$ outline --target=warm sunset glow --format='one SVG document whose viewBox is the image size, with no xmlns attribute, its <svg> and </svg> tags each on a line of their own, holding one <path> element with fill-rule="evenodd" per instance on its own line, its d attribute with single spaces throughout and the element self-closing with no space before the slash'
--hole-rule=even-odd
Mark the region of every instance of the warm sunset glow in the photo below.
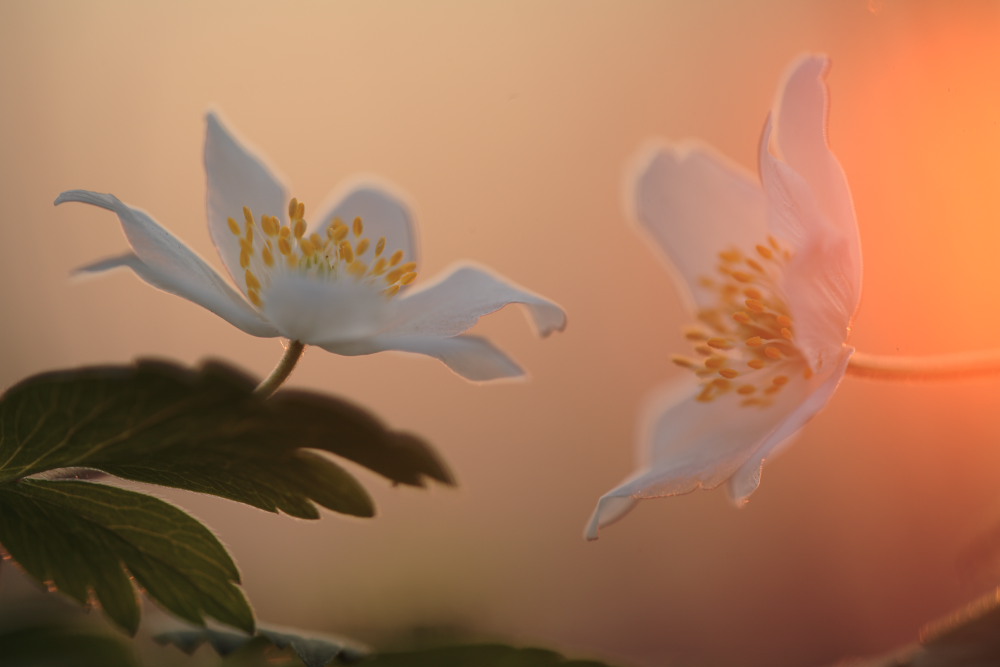
<svg viewBox="0 0 1000 667">
<path fill-rule="evenodd" d="M 235 208 L 226 235 L 240 272 L 233 283 L 259 308 L 269 305 L 267 286 L 279 263 L 373 282 L 395 302 L 467 257 L 561 305 L 569 315 L 566 332 L 541 341 L 514 306 L 487 317 L 469 333 L 494 340 L 527 370 L 527 380 L 469 384 L 432 358 L 395 352 L 349 358 L 307 347 L 288 384 L 349 396 L 398 428 L 432 441 L 456 475 L 458 489 L 401 490 L 358 472 L 375 497 L 380 516 L 367 522 L 330 515 L 311 523 L 180 492 L 159 492 L 213 527 L 234 555 L 260 619 L 398 645 L 456 635 L 557 648 L 569 655 L 643 667 L 736 665 L 790 667 L 883 652 L 914 640 L 920 627 L 1000 583 L 989 567 L 959 570 L 962 554 L 1000 522 L 1000 378 L 893 384 L 848 377 L 795 443 L 767 461 L 763 481 L 745 509 L 735 509 L 721 490 L 646 501 L 594 543 L 580 537 L 596 499 L 633 470 L 644 411 L 669 380 L 702 375 L 708 400 L 724 385 L 749 400 L 787 393 L 783 356 L 796 326 L 766 294 L 746 291 L 728 314 L 769 312 L 769 338 L 736 326 L 684 336 L 693 323 L 682 295 L 634 221 L 624 195 L 631 167 L 647 142 L 697 138 L 756 174 L 758 140 L 781 75 L 802 52 L 829 55 L 829 142 L 849 181 L 860 230 L 864 268 L 861 304 L 848 341 L 864 353 L 910 356 L 1000 347 L 1000 3 L 906 0 L 698 2 L 505 1 L 361 3 L 344 0 L 210 3 L 8 0 L 0 11 L 0 187 L 6 206 L 0 229 L 0 387 L 44 370 L 162 356 L 188 363 L 218 356 L 263 377 L 285 351 L 278 340 L 249 336 L 212 313 L 145 285 L 127 270 L 73 277 L 76 268 L 129 250 L 114 214 L 79 204 L 51 206 L 58 193 L 77 188 L 113 194 L 151 214 L 223 276 L 227 273 L 206 227 L 205 114 L 215 110 L 266 154 L 308 208 L 305 212 Z M 420 226 L 420 246 L 400 257 L 368 218 L 335 221 L 316 238 L 297 232 L 294 218 L 312 218 L 366 173 L 398 186 Z M 759 377 L 726 362 L 728 345 L 767 366 Z M 754 262 L 777 262 L 766 237 Z M 720 282 L 739 283 L 742 269 L 732 266 Z"/>
</svg>

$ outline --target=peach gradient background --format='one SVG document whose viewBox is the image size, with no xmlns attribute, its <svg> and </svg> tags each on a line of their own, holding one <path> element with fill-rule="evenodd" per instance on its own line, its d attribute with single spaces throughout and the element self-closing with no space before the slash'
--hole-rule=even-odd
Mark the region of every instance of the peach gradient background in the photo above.
<svg viewBox="0 0 1000 667">
<path fill-rule="evenodd" d="M 313 211 L 340 180 L 360 172 L 377 173 L 409 195 L 421 228 L 425 280 L 460 258 L 473 258 L 561 303 L 571 315 L 567 333 L 539 342 L 512 308 L 487 319 L 479 327 L 531 370 L 530 382 L 472 386 L 429 359 L 390 354 L 356 359 L 309 351 L 291 384 L 347 395 L 433 442 L 461 479 L 459 490 L 397 490 L 362 472 L 380 504 L 380 518 L 362 522 L 327 514 L 320 522 L 299 522 L 214 499 L 164 492 L 217 530 L 237 558 L 261 619 L 387 642 L 421 629 L 458 628 L 486 637 L 635 665 L 811 665 L 888 649 L 913 639 L 922 624 L 991 589 L 1000 572 L 962 573 L 955 563 L 970 544 L 1000 522 L 1000 379 L 895 386 L 850 379 L 792 449 L 767 465 L 762 486 L 746 509 L 735 511 L 720 491 L 645 503 L 595 543 L 584 543 L 581 531 L 596 499 L 632 469 L 636 417 L 645 396 L 680 371 L 667 363 L 670 352 L 683 350 L 681 301 L 665 270 L 625 215 L 623 170 L 647 137 L 700 137 L 745 165 L 753 165 L 759 131 L 787 63 L 804 50 L 832 55 L 830 138 L 853 187 L 865 254 L 864 298 L 852 342 L 864 351 L 905 355 L 1000 345 L 1000 45 L 1000 13 L 995 2 L 868 1 L 516 2 L 162 2 L 7 0 L 0 6 L 0 308 L 0 387 L 42 370 L 155 355 L 191 362 L 218 356 L 264 375 L 280 355 L 278 342 L 248 337 L 204 310 L 145 286 L 127 272 L 70 281 L 70 269 L 127 247 L 113 215 L 81 206 L 51 207 L 58 192 L 77 187 L 112 192 L 150 212 L 219 268 L 204 223 L 203 112 L 213 106 L 260 149 Z"/>
</svg>

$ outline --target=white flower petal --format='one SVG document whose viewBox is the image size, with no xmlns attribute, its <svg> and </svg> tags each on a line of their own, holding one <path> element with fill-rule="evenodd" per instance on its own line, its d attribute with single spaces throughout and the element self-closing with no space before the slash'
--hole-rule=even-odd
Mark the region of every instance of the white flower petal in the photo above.
<svg viewBox="0 0 1000 667">
<path fill-rule="evenodd" d="M 128 206 L 112 195 L 80 190 L 63 192 L 55 201 L 56 205 L 68 202 L 81 202 L 107 209 L 117 214 L 127 238 L 135 253 L 105 260 L 79 269 L 86 272 L 97 272 L 120 266 L 131 268 L 139 276 L 154 286 L 185 298 L 206 308 L 251 335 L 266 337 L 277 335 L 277 331 L 216 272 L 184 244 L 144 212 Z"/>
<path fill-rule="evenodd" d="M 243 208 L 248 206 L 259 221 L 261 215 L 272 215 L 287 221 L 288 198 L 284 187 L 262 160 L 249 151 L 226 127 L 214 112 L 206 115 L 206 134 L 204 157 L 207 181 L 207 213 L 210 233 L 224 264 L 235 282 L 242 291 L 244 284 L 244 272 L 239 263 L 240 253 L 239 238 L 230 230 L 227 220 L 231 217 L 239 224 L 241 229 L 245 229 Z"/>
<path fill-rule="evenodd" d="M 829 61 L 827 57 L 805 56 L 792 65 L 776 107 L 777 142 L 781 158 L 808 183 L 828 221 L 836 227 L 851 243 L 851 259 L 859 265 L 853 273 L 859 277 L 856 290 L 860 292 L 860 243 L 852 199 L 846 177 L 841 166 L 829 147 L 827 140 L 828 95 L 824 80 Z"/>
<path fill-rule="evenodd" d="M 385 257 L 399 250 L 403 251 L 406 262 L 419 262 L 419 252 L 416 226 L 409 209 L 401 196 L 392 192 L 388 186 L 366 183 L 346 187 L 331 197 L 331 201 L 322 206 L 319 224 L 314 229 L 323 237 L 326 227 L 338 218 L 348 225 L 352 225 L 355 218 L 362 218 L 364 230 L 363 237 L 368 238 L 373 249 L 381 237 L 386 238 Z"/>
<path fill-rule="evenodd" d="M 785 300 L 794 320 L 796 343 L 816 371 L 822 371 L 826 356 L 836 353 L 846 337 L 860 295 L 860 262 L 853 257 L 853 243 L 833 225 L 820 207 L 809 184 L 788 165 L 776 158 L 767 148 L 770 129 L 770 123 L 765 128 L 761 145 L 760 168 L 763 187 L 766 194 L 771 232 L 789 246 L 793 254 L 782 279 Z"/>
<path fill-rule="evenodd" d="M 554 331 L 562 331 L 566 324 L 566 315 L 559 306 L 537 295 L 504 280 L 485 268 L 465 264 L 456 268 L 438 282 L 398 299 L 398 310 L 386 333 L 394 335 L 420 335 L 453 336 L 469 329 L 483 316 L 496 311 L 512 303 L 519 303 L 525 305 L 540 335 L 547 336 Z"/>
<path fill-rule="evenodd" d="M 405 336 L 379 336 L 352 342 L 345 342 L 320 346 L 327 351 L 348 356 L 362 355 L 391 350 L 423 354 L 439 359 L 455 372 L 469 380 L 480 381 L 523 376 L 524 372 L 516 363 L 487 340 L 477 336 L 464 335 L 451 337 L 409 335 Z"/>
<path fill-rule="evenodd" d="M 589 521 L 584 533 L 586 540 L 594 540 L 598 539 L 600 528 L 610 525 L 621 519 L 637 505 L 639 500 L 629 496 L 616 496 L 608 494 L 601 497 Z"/>
<path fill-rule="evenodd" d="M 841 357 L 825 379 L 813 380 L 810 384 L 809 392 L 791 414 L 787 416 L 777 429 L 761 442 L 757 450 L 733 475 L 728 482 L 727 489 L 733 502 L 739 506 L 745 504 L 760 483 L 761 467 L 766 459 L 780 452 L 794 439 L 796 434 L 817 414 L 826 407 L 844 376 L 853 348 L 844 345 Z"/>
<path fill-rule="evenodd" d="M 666 255 L 672 269 L 677 270 L 698 307 L 713 305 L 717 295 L 700 287 L 700 278 L 715 275 L 719 253 L 736 247 L 748 251 L 766 240 L 768 230 L 764 196 L 759 186 L 748 173 L 711 149 L 693 143 L 674 148 L 660 148 L 653 152 L 635 182 L 635 215 L 643 228 L 649 233 Z"/>
<path fill-rule="evenodd" d="M 309 344 L 321 346 L 373 336 L 383 327 L 394 304 L 381 293 L 379 289 L 356 281 L 350 277 L 338 280 L 290 271 L 273 273 L 269 287 L 262 293 L 264 314 L 287 338 Z"/>
<path fill-rule="evenodd" d="M 631 506 L 611 498 L 645 499 L 684 494 L 699 489 L 712 489 L 725 482 L 735 473 L 776 434 L 790 435 L 783 428 L 790 416 L 796 413 L 804 392 L 808 390 L 806 381 L 801 376 L 793 378 L 774 398 L 774 403 L 766 407 L 738 405 L 743 396 L 731 394 L 721 396 L 710 402 L 698 401 L 699 388 L 692 388 L 690 384 L 672 385 L 652 401 L 647 409 L 645 435 L 640 440 L 640 459 L 644 461 L 637 472 L 600 499 L 587 534 L 595 536 L 598 529 L 620 518 Z"/>
</svg>

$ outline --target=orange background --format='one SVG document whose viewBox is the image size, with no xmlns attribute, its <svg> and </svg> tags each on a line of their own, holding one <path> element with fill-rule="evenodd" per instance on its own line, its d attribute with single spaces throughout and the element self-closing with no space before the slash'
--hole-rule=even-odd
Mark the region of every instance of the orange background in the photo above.
<svg viewBox="0 0 1000 667">
<path fill-rule="evenodd" d="M 0 230 L 0 387 L 46 369 L 159 356 L 190 362 L 220 356 L 262 376 L 281 355 L 277 342 L 248 337 L 205 310 L 147 287 L 126 272 L 71 281 L 71 269 L 127 247 L 113 215 L 80 206 L 51 207 L 58 192 L 75 187 L 110 192 L 147 210 L 221 270 L 204 223 L 203 113 L 214 106 L 265 155 L 313 211 L 340 180 L 360 172 L 376 173 L 409 195 L 420 226 L 424 281 L 459 258 L 472 258 L 561 303 L 571 315 L 567 332 L 539 342 L 512 308 L 488 318 L 478 327 L 530 370 L 530 381 L 472 386 L 429 359 L 390 354 L 351 359 L 309 350 L 291 384 L 346 395 L 433 442 L 461 479 L 459 490 L 393 489 L 362 471 L 382 514 L 372 522 L 327 515 L 319 522 L 296 521 L 215 499 L 163 491 L 218 531 L 241 565 L 248 593 L 264 621 L 347 634 L 382 644 L 444 629 L 635 665 L 803 665 L 885 650 L 914 639 L 920 626 L 996 585 L 1000 567 L 965 570 L 957 565 L 969 546 L 1000 524 L 1000 379 L 899 386 L 849 379 L 795 446 L 766 466 L 762 487 L 740 512 L 718 491 L 647 502 L 592 544 L 581 540 L 582 528 L 597 498 L 632 469 L 637 415 L 644 397 L 679 372 L 667 359 L 686 347 L 678 329 L 687 319 L 670 277 L 625 215 L 623 170 L 647 137 L 699 137 L 752 167 L 760 130 L 785 67 L 803 50 L 832 57 L 830 138 L 852 184 L 865 254 L 864 296 L 851 341 L 862 351 L 908 355 L 1000 345 L 1000 6 L 996 2 L 897 0 L 622 2 L 162 2 L 7 0 L 0 8 L 0 194 L 5 205 Z"/>
</svg>

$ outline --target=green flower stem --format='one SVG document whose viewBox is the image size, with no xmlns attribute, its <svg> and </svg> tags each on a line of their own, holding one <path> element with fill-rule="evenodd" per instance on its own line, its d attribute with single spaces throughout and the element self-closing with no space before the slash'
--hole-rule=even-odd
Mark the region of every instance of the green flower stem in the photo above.
<svg viewBox="0 0 1000 667">
<path fill-rule="evenodd" d="M 962 379 L 980 376 L 1000 375 L 1000 350 L 981 351 L 914 357 L 896 357 L 854 353 L 848 363 L 847 374 L 867 379 L 907 381 Z"/>
<path fill-rule="evenodd" d="M 301 341 L 291 340 L 287 346 L 284 355 L 269 376 L 256 387 L 253 393 L 262 398 L 267 398 L 284 383 L 290 375 L 300 357 L 302 356 L 305 346 Z"/>
</svg>

